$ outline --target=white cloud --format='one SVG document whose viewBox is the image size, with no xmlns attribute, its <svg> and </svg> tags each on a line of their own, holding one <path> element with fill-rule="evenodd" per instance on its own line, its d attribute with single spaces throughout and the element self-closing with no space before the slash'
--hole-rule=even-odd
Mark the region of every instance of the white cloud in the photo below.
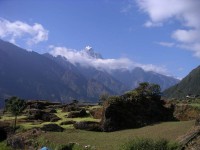
<svg viewBox="0 0 200 150">
<path fill-rule="evenodd" d="M 192 30 L 194 29 L 190 30 L 179 30 L 181 29 L 174 31 L 174 33 L 172 35 L 173 38 L 180 42 L 187 43 L 191 43 L 200 42 L 200 30 Z"/>
<path fill-rule="evenodd" d="M 49 48 L 51 49 L 50 52 L 53 56 L 63 56 L 69 61 L 75 65 L 78 63 L 79 64 L 83 66 L 91 66 L 96 68 L 100 70 L 105 70 L 109 72 L 110 70 L 121 69 L 126 69 L 131 70 L 135 68 L 136 67 L 140 67 L 144 69 L 146 71 L 152 71 L 163 74 L 166 74 L 167 72 L 166 68 L 162 66 L 161 67 L 150 64 L 142 64 L 134 62 L 131 60 L 127 58 L 111 59 L 109 59 L 95 58 L 87 54 L 85 50 L 78 51 L 73 49 L 69 49 L 65 47 L 60 47 L 50 46 Z"/>
<path fill-rule="evenodd" d="M 199 18 L 200 10 L 200 1 L 198 0 L 136 0 L 137 3 L 140 9 L 144 12 L 148 14 L 149 18 L 145 24 L 146 27 L 151 27 L 160 26 L 171 19 L 175 19 L 175 20 L 180 22 L 181 24 L 181 28 L 177 29 L 174 31 L 172 31 L 172 38 L 178 42 L 177 46 L 193 51 L 195 56 L 200 57 L 200 16 Z"/>
<path fill-rule="evenodd" d="M 20 21 L 16 21 L 12 22 L 8 20 L 1 18 L 0 19 L 0 38 L 4 38 L 8 40 L 13 43 L 16 43 L 16 40 L 20 38 L 24 38 L 27 44 L 30 45 L 36 44 L 40 42 L 48 40 L 48 32 L 41 24 L 35 23 L 34 25 L 30 25 L 26 23 Z"/>
<path fill-rule="evenodd" d="M 193 55 L 200 58 L 200 49 L 199 51 L 200 47 L 200 43 L 197 43 L 193 44 L 185 44 L 177 45 L 177 47 L 189 50 L 193 52 L 195 54 Z"/>
</svg>

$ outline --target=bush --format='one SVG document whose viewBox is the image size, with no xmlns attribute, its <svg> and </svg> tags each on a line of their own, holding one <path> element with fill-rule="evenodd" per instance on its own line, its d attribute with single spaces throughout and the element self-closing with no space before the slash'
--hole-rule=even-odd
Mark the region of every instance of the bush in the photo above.
<svg viewBox="0 0 200 150">
<path fill-rule="evenodd" d="M 43 125 L 44 126 L 40 129 L 44 131 L 57 132 L 63 132 L 64 130 L 65 129 L 56 124 L 47 124 Z"/>
<path fill-rule="evenodd" d="M 172 143 L 164 139 L 156 140 L 140 138 L 137 138 L 121 146 L 121 150 L 176 150 L 180 149 L 180 145 L 176 143 Z"/>
<path fill-rule="evenodd" d="M 7 146 L 6 142 L 0 142 L 0 149 L 3 150 L 12 150 L 12 148 L 8 146 Z"/>
<path fill-rule="evenodd" d="M 88 115 L 85 109 L 81 109 L 80 111 L 73 111 L 68 114 L 67 118 L 71 118 L 84 117 L 88 116 Z"/>
<path fill-rule="evenodd" d="M 90 113 L 93 117 L 93 118 L 97 119 L 101 119 L 102 118 L 103 108 L 102 107 L 100 108 L 94 108 L 88 112 L 90 112 Z"/>
<path fill-rule="evenodd" d="M 67 112 L 76 111 L 80 111 L 81 109 L 76 105 L 68 105 L 62 108 L 62 112 Z"/>
<path fill-rule="evenodd" d="M 70 143 L 66 145 L 65 145 L 58 146 L 60 147 L 56 149 L 60 150 L 73 150 L 73 147 L 77 144 L 75 143 Z"/>
<path fill-rule="evenodd" d="M 88 121 L 83 121 L 79 122 L 76 122 L 74 125 L 75 128 L 78 129 L 92 131 L 101 131 L 100 124 L 98 122 Z"/>
<path fill-rule="evenodd" d="M 1 134 L 0 138 L 0 142 L 6 140 L 7 136 L 7 132 L 5 131 L 6 130 L 0 127 L 0 136 Z"/>
<path fill-rule="evenodd" d="M 48 111 L 50 112 L 48 113 L 56 113 L 58 112 L 54 109 L 52 109 Z"/>
<path fill-rule="evenodd" d="M 58 121 L 59 120 L 61 119 L 56 115 L 52 113 L 46 112 L 39 109 L 29 109 L 28 112 L 28 119 L 31 120 L 41 120 L 49 122 L 49 121 L 54 122 Z"/>
<path fill-rule="evenodd" d="M 76 123 L 76 121 L 70 120 L 69 121 L 65 121 L 60 123 L 60 125 L 68 125 Z"/>
</svg>

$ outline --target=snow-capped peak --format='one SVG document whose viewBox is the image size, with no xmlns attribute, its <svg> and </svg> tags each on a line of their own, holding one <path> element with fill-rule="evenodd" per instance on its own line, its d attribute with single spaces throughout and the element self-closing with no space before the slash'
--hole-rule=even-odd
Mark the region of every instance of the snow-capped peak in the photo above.
<svg viewBox="0 0 200 150">
<path fill-rule="evenodd" d="M 84 50 L 85 53 L 89 56 L 93 58 L 99 59 L 103 59 L 102 58 L 101 54 L 95 52 L 91 46 L 86 46 Z"/>
<path fill-rule="evenodd" d="M 86 46 L 85 49 L 87 51 L 93 51 L 92 47 L 90 46 Z"/>
</svg>

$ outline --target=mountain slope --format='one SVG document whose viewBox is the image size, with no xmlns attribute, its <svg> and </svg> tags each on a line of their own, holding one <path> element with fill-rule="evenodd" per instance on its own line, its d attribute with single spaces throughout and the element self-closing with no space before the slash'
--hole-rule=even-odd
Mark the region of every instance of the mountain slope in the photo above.
<svg viewBox="0 0 200 150">
<path fill-rule="evenodd" d="M 177 80 L 161 75 L 157 74 L 153 72 L 146 72 L 140 68 L 136 68 L 132 71 L 122 70 L 113 70 L 109 72 L 90 66 L 83 66 L 80 64 L 73 64 L 68 60 L 64 57 L 60 56 L 55 57 L 49 54 L 39 54 L 35 52 L 27 51 L 12 44 L 11 43 L 0 40 L 0 103 L 6 98 L 10 96 L 18 96 L 22 98 L 29 99 L 46 99 L 54 101 L 68 102 L 69 101 L 75 99 L 87 101 L 97 101 L 100 95 L 104 93 L 107 93 L 111 95 L 121 94 L 136 87 L 140 82 L 154 82 L 159 84 L 163 87 L 170 86 L 175 83 L 177 83 Z M 86 47 L 85 51 L 81 51 L 83 55 L 87 55 L 91 58 L 98 59 L 103 59 L 101 55 L 93 51 L 92 47 Z"/>
<path fill-rule="evenodd" d="M 171 77 L 166 76 L 150 71 L 145 71 L 141 68 L 136 68 L 131 71 L 127 70 L 116 70 L 111 73 L 114 77 L 126 85 L 130 88 L 132 89 L 136 88 L 139 84 L 139 83 L 144 82 L 155 83 L 160 85 L 162 90 L 163 90 L 179 82 L 179 80 Z"/>
<path fill-rule="evenodd" d="M 93 72 L 99 72 L 101 71 L 97 71 L 95 68 L 91 68 L 91 70 L 88 68 L 82 67 L 78 65 L 76 65 L 76 66 L 72 64 L 64 57 L 60 56 L 54 57 L 51 55 L 47 53 L 48 54 L 44 54 L 44 56 L 49 58 L 57 63 L 66 69 L 66 73 L 68 78 L 67 83 L 69 86 L 70 87 L 76 87 L 74 90 L 82 91 L 86 94 L 85 97 L 91 98 L 97 100 L 102 93 L 117 94 L 121 93 L 123 91 L 114 91 L 116 90 L 109 88 L 112 86 L 108 84 L 105 84 L 105 81 L 109 80 L 108 82 L 111 80 L 113 80 L 112 77 L 106 79 L 105 73 L 102 72 L 103 76 L 105 77 L 104 80 L 98 80 L 101 78 L 94 78 L 94 76 Z M 78 88 L 79 87 L 81 87 L 86 84 L 82 89 Z M 76 74 L 76 78 L 72 75 Z M 83 85 L 83 78 L 85 82 Z M 116 88 L 119 89 L 119 87 Z M 73 82 L 76 81 L 75 83 Z M 118 82 L 117 80 L 116 82 Z M 74 83 L 71 83 L 72 82 Z"/>
<path fill-rule="evenodd" d="M 50 60 L 34 52 L 29 52 L 18 47 L 12 44 L 0 40 L 0 84 L 1 82 L 0 92 L 1 96 L 6 97 L 4 96 L 16 95 L 24 98 L 37 99 L 58 99 L 62 95 L 64 96 L 67 90 L 68 95 L 72 94 L 74 95 L 76 94 L 70 88 L 65 86 L 65 85 L 61 79 L 64 76 L 65 70 L 57 64 Z"/>
<path fill-rule="evenodd" d="M 118 80 L 114 78 L 115 77 L 111 75 L 105 71 L 94 69 L 96 68 L 90 67 L 85 67 L 77 66 L 77 67 L 82 74 L 89 80 L 93 80 L 97 81 L 102 84 L 106 87 L 111 91 L 114 91 L 111 93 L 115 94 L 119 94 L 123 93 L 128 90 L 130 90 L 130 87 L 126 86 L 126 84 L 124 84 Z"/>
<path fill-rule="evenodd" d="M 68 101 L 74 99 L 97 100 L 99 96 L 101 91 L 110 92 L 105 86 L 95 81 L 88 81 L 81 73 L 69 68 L 74 66 L 66 61 L 63 65 L 45 56 L 39 54 L 35 52 L 29 52 L 14 45 L 4 41 L 0 40 L 0 95 L 1 99 L 11 96 L 15 95 L 27 99 L 45 99 L 61 101 Z M 99 90 L 93 91 L 93 94 L 91 89 L 96 89 L 98 86 Z"/>
<path fill-rule="evenodd" d="M 181 82 L 168 89 L 164 91 L 164 96 L 168 98 L 184 98 L 188 95 L 199 95 L 200 93 L 200 66 L 199 66 L 193 70 L 183 79 L 182 80 Z"/>
</svg>

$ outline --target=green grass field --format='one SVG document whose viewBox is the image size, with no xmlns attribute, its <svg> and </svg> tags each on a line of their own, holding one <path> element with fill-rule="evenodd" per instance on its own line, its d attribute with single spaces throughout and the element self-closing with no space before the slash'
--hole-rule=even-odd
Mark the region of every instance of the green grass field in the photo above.
<svg viewBox="0 0 200 150">
<path fill-rule="evenodd" d="M 62 133 L 54 132 L 48 132 L 43 134 L 38 140 L 39 141 L 48 141 L 45 145 L 56 147 L 54 146 L 59 145 L 66 144 L 72 142 L 78 143 L 84 146 L 85 145 L 89 145 L 94 146 L 99 150 L 117 150 L 123 144 L 136 137 L 141 137 L 157 139 L 161 139 L 163 138 L 171 141 L 175 141 L 178 137 L 184 134 L 194 125 L 194 121 L 183 121 L 181 122 L 166 122 L 153 125 L 144 127 L 143 128 L 133 129 L 124 130 L 113 132 L 108 133 L 104 132 L 96 132 L 79 130 L 71 129 L 67 129 L 63 132 Z"/>
<path fill-rule="evenodd" d="M 13 150 L 9 147 L 8 147 L 5 141 L 1 142 L 0 143 L 0 150 Z"/>
<path fill-rule="evenodd" d="M 199 109 L 200 111 L 200 104 L 198 103 L 190 103 L 192 104 L 188 104 L 191 106 Z"/>
<path fill-rule="evenodd" d="M 117 150 L 122 145 L 132 139 L 138 137 L 150 138 L 157 139 L 161 139 L 163 138 L 171 141 L 175 141 L 178 137 L 186 133 L 189 129 L 193 127 L 195 121 L 183 121 L 181 122 L 165 122 L 136 129 L 130 129 L 107 133 L 105 132 L 97 132 L 78 130 L 74 129 L 73 125 L 61 125 L 66 130 L 63 132 L 48 132 L 44 133 L 38 138 L 38 142 L 42 145 L 46 145 L 53 149 L 60 145 L 67 144 L 71 142 L 79 143 L 81 145 L 88 145 L 95 146 L 99 150 Z M 60 125 L 61 122 L 70 120 L 79 121 L 99 121 L 101 120 L 95 119 L 90 116 L 82 118 L 67 118 L 66 116 L 69 112 L 63 112 L 58 108 L 56 115 L 62 119 L 54 123 Z M 30 129 L 34 127 L 41 127 L 45 124 L 53 123 L 51 122 L 39 122 L 18 122 L 22 129 L 26 129 L 24 130 Z M 0 120 L 3 121 L 11 121 L 15 118 L 7 114 L 2 116 Z M 23 120 L 27 116 L 23 115 L 18 117 L 19 121 L 21 119 Z"/>
<path fill-rule="evenodd" d="M 26 130 L 29 129 L 36 127 L 42 127 L 44 124 L 55 123 L 59 125 L 60 125 L 61 122 L 66 121 L 72 120 L 77 122 L 82 121 L 94 121 L 98 122 L 101 120 L 99 119 L 95 119 L 91 116 L 89 116 L 81 118 L 68 118 L 65 116 L 69 113 L 67 112 L 62 112 L 61 109 L 57 109 L 57 113 L 54 113 L 60 118 L 62 119 L 56 122 L 36 122 L 38 121 L 32 122 L 19 122 L 19 120 L 24 119 L 25 119 L 28 117 L 24 115 L 21 115 L 17 117 L 18 121 L 17 125 L 20 125 L 21 128 Z M 12 123 L 13 121 L 14 123 L 14 116 L 12 116 L 12 115 L 8 113 L 2 116 L 1 117 L 0 121 L 8 121 Z M 63 128 L 68 129 L 73 129 L 73 125 L 62 125 Z"/>
</svg>

